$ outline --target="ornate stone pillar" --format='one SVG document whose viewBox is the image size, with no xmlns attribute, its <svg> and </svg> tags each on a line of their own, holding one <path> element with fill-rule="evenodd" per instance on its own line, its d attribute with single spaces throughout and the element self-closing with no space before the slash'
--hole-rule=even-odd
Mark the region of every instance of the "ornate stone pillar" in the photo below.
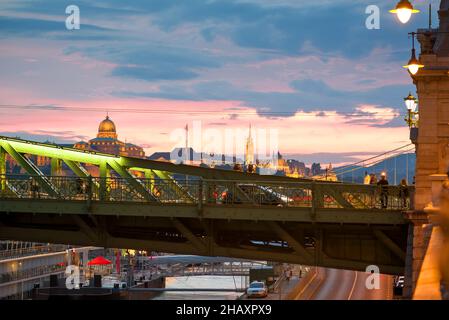
<svg viewBox="0 0 449 320">
<path fill-rule="evenodd" d="M 420 56 L 420 60 L 425 67 L 412 77 L 417 89 L 419 104 L 419 130 L 417 142 L 416 180 L 415 209 L 422 210 L 432 202 L 431 182 L 430 175 L 447 173 L 449 166 L 449 49 L 449 33 L 432 33 L 427 30 L 418 30 L 419 34 L 418 39 L 422 48 Z M 442 0 L 439 13 L 440 25 L 437 31 L 444 32 L 449 32 L 449 0 Z M 428 49 L 433 45 L 433 50 Z"/>
<path fill-rule="evenodd" d="M 435 30 L 422 29 L 418 31 L 418 40 L 421 46 L 420 61 L 425 67 L 412 77 L 417 89 L 419 104 L 419 129 L 416 141 L 417 157 L 416 161 L 415 211 L 407 213 L 411 222 L 409 233 L 405 274 L 406 279 L 405 296 L 410 297 L 417 280 L 428 243 L 428 236 L 423 227 L 429 222 L 425 209 L 433 207 L 431 202 L 435 202 L 435 185 L 440 176 L 446 174 L 449 169 L 449 0 L 442 0 L 439 12 L 439 29 Z"/>
</svg>

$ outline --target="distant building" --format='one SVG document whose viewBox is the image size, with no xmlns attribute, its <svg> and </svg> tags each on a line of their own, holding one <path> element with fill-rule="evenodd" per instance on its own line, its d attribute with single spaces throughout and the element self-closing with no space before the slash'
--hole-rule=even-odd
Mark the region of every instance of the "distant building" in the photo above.
<svg viewBox="0 0 449 320">
<path fill-rule="evenodd" d="M 284 172 L 285 174 L 286 175 L 290 173 L 290 168 L 287 162 L 280 153 L 281 152 L 278 152 L 277 163 L 277 170 L 280 171 Z"/>
<path fill-rule="evenodd" d="M 255 164 L 254 148 L 254 144 L 253 139 L 251 133 L 251 124 L 249 127 L 249 134 L 246 142 L 245 149 L 245 165 Z"/>
<path fill-rule="evenodd" d="M 83 141 L 76 143 L 73 147 L 77 149 L 83 150 L 87 150 L 96 151 L 109 154 L 124 156 L 140 158 L 145 158 L 145 153 L 142 147 L 130 143 L 126 143 L 119 140 L 114 122 L 107 116 L 100 124 L 96 138 L 92 139 L 87 142 Z"/>
<path fill-rule="evenodd" d="M 171 158 L 171 153 L 169 152 L 156 152 L 147 158 L 150 160 L 161 161 L 166 162 L 170 162 Z"/>
<path fill-rule="evenodd" d="M 288 159 L 287 162 L 288 165 L 290 170 L 290 174 L 288 174 L 288 176 L 297 178 L 302 177 L 304 177 L 308 175 L 307 171 L 308 171 L 304 162 L 301 162 L 297 160 L 293 159 Z"/>
<path fill-rule="evenodd" d="M 333 169 L 331 162 L 324 170 L 321 170 L 321 166 L 320 168 L 320 172 L 312 177 L 312 178 L 316 180 L 331 181 L 338 181 L 338 178 L 336 174 Z"/>
<path fill-rule="evenodd" d="M 338 181 L 338 178 L 336 174 L 333 169 L 333 167 L 331 163 L 329 163 L 329 165 L 326 169 L 325 179 L 328 181 Z"/>
<path fill-rule="evenodd" d="M 323 173 L 323 171 L 322 171 L 320 163 L 313 163 L 311 167 L 311 175 L 316 176 L 317 176 Z"/>
</svg>

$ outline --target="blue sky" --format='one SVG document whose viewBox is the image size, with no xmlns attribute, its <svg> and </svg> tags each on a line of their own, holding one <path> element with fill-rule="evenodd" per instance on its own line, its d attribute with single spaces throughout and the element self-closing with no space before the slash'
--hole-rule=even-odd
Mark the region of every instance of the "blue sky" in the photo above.
<svg viewBox="0 0 449 320">
<path fill-rule="evenodd" d="M 201 110 L 205 112 L 201 118 L 205 126 L 245 126 L 249 123 L 262 127 L 276 127 L 280 129 L 281 149 L 290 154 L 319 153 L 344 154 L 351 152 L 383 151 L 407 143 L 407 130 L 403 124 L 404 109 L 402 98 L 415 89 L 409 76 L 401 67 L 409 58 L 410 40 L 406 33 L 427 25 L 427 1 L 414 1 L 415 6 L 423 11 L 404 26 L 387 11 L 396 5 L 394 1 L 376 1 L 230 0 L 127 0 L 80 1 L 48 0 L 3 0 L 0 4 L 0 92 L 2 104 L 21 105 L 55 105 L 63 108 L 56 111 L 49 108 L 31 112 L 18 109 L 0 109 L 0 132 L 10 135 L 19 132 L 38 139 L 43 137 L 37 130 L 43 130 L 57 141 L 69 141 L 93 136 L 106 108 L 120 125 L 121 135 L 134 142 L 147 145 L 148 152 L 167 149 L 166 133 L 194 119 L 188 115 L 172 114 L 169 122 L 163 120 L 168 115 L 113 112 L 117 108 L 144 109 Z M 365 8 L 373 3 L 381 8 L 381 30 L 366 30 L 365 25 Z M 78 5 L 81 15 L 81 30 L 65 30 L 65 8 L 69 5 Z M 300 143 L 290 136 L 308 137 L 309 143 Z M 85 106 L 94 109 L 87 112 L 76 112 L 75 108 Z M 340 142 L 328 145 L 335 138 Z M 33 127 L 37 120 L 41 128 Z M 436 9 L 439 2 L 432 1 Z"/>
</svg>

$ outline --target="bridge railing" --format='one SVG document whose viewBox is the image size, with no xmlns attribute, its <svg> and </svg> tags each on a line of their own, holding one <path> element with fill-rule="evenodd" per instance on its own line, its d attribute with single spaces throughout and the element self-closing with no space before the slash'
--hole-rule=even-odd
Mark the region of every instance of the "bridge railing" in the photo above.
<svg viewBox="0 0 449 320">
<path fill-rule="evenodd" d="M 402 210 L 411 208 L 414 187 L 386 186 L 332 183 L 314 182 L 263 182 L 215 181 L 209 180 L 203 182 L 204 201 L 209 204 L 234 205 L 245 205 L 289 207 L 341 208 Z"/>
<path fill-rule="evenodd" d="M 59 272 L 64 272 L 66 268 L 65 265 L 59 264 L 51 265 L 39 266 L 32 268 L 24 270 L 18 270 L 5 273 L 0 273 L 0 285 L 6 283 L 19 280 L 41 276 L 42 276 Z"/>
<path fill-rule="evenodd" d="M 127 179 L 116 177 L 101 178 L 95 177 L 63 177 L 49 176 L 46 181 L 52 185 L 50 189 L 42 188 L 36 177 L 25 175 L 2 175 L 0 179 L 0 198 L 53 199 L 91 201 L 142 202 L 154 202 L 162 204 L 193 204 L 229 206 L 263 206 L 321 208 L 372 209 L 399 210 L 410 209 L 414 187 L 385 186 L 316 182 L 284 182 L 213 180 L 207 180 L 191 178 L 183 180 L 176 180 L 176 186 L 173 180 L 153 178 L 136 178 L 139 188 L 134 185 Z M 57 194 L 52 194 L 45 190 L 56 190 Z"/>
<path fill-rule="evenodd" d="M 53 245 L 42 245 L 29 247 L 25 248 L 21 248 L 5 250 L 0 250 L 0 260 L 26 256 L 48 253 L 63 251 L 67 250 L 70 246 L 64 245 L 51 244 Z"/>
</svg>

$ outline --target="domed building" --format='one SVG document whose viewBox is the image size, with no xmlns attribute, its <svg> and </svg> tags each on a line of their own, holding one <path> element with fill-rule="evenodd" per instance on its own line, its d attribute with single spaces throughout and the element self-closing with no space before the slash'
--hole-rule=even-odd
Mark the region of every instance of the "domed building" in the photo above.
<svg viewBox="0 0 449 320">
<path fill-rule="evenodd" d="M 121 142 L 123 141 L 118 140 L 118 136 L 116 131 L 116 127 L 113 121 L 107 116 L 100 124 L 98 129 L 98 133 L 96 138 L 92 139 L 87 142 L 82 141 L 75 144 L 74 148 L 82 150 L 88 150 L 117 155 L 141 158 L 145 158 L 145 153 L 142 147 L 129 143 Z"/>
</svg>

